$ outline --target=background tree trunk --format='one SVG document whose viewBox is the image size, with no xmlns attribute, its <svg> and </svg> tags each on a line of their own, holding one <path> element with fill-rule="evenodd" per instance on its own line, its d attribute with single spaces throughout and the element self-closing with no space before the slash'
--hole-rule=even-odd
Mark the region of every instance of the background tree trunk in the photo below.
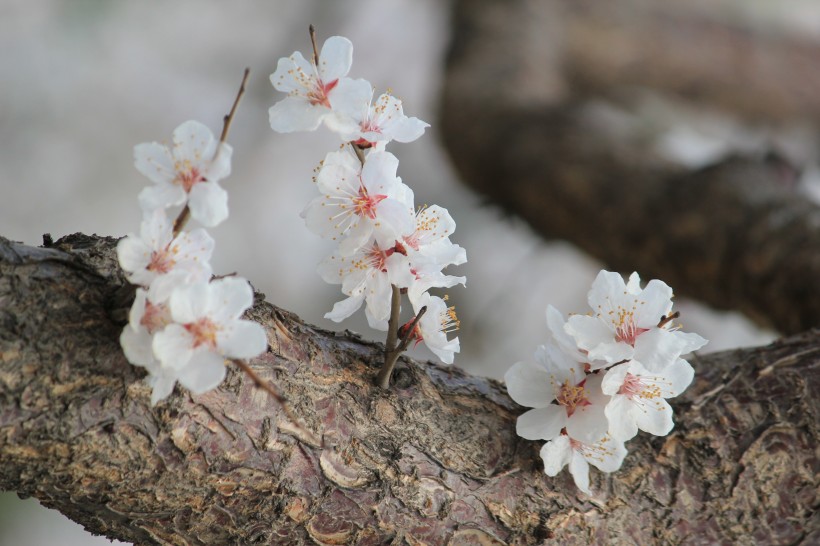
<svg viewBox="0 0 820 546">
<path fill-rule="evenodd" d="M 719 308 L 740 310 L 759 323 L 782 333 L 795 333 L 820 325 L 820 209 L 797 190 L 797 169 L 777 154 L 776 137 L 791 125 L 818 124 L 820 110 L 820 45 L 718 23 L 712 10 L 702 13 L 682 2 L 550 0 L 462 0 L 456 2 L 441 115 L 443 138 L 463 181 L 505 209 L 522 217 L 543 236 L 567 239 L 606 263 L 608 268 L 666 280 L 680 294 L 696 298 Z M 714 124 L 730 119 L 738 129 L 725 140 L 749 138 L 749 133 L 767 131 L 771 142 L 753 154 L 731 154 L 699 169 L 685 166 L 660 153 L 660 140 L 699 116 Z"/>
<path fill-rule="evenodd" d="M 0 249 L 0 487 L 34 497 L 83 524 L 89 531 L 140 544 L 537 544 L 550 537 L 561 544 L 752 542 L 777 544 L 816 543 L 820 538 L 816 511 L 818 480 L 818 406 L 820 342 L 815 331 L 759 349 L 732 351 L 694 359 L 696 382 L 677 402 L 677 428 L 665 438 L 637 437 L 622 470 L 610 476 L 592 471 L 593 498 L 579 494 L 567 472 L 554 479 L 544 476 L 537 443 L 520 440 L 513 429 L 520 410 L 496 381 L 469 377 L 457 369 L 400 359 L 393 388 L 387 392 L 372 386 L 383 347 L 350 334 L 322 331 L 260 299 L 248 315 L 268 329 L 269 352 L 251 362 L 258 374 L 277 385 L 322 445 L 300 432 L 271 400 L 236 369 L 217 390 L 197 397 L 180 390 L 153 409 L 142 372 L 125 361 L 118 343 L 123 292 L 128 290 L 115 261 L 114 239 L 74 235 L 39 250 L 3 240 Z"/>
</svg>

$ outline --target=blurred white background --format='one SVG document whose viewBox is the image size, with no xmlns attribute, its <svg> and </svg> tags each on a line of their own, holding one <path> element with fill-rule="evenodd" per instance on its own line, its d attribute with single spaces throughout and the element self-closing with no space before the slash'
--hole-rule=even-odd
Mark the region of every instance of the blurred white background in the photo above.
<svg viewBox="0 0 820 546">
<path fill-rule="evenodd" d="M 384 335 L 368 329 L 362 315 L 339 326 L 321 318 L 342 295 L 315 275 L 315 266 L 332 248 L 305 228 L 297 213 L 317 193 L 311 182 L 312 170 L 327 152 L 339 146 L 335 136 L 322 132 L 279 136 L 269 129 L 267 109 L 281 97 L 267 80 L 279 57 L 309 49 L 308 23 L 316 24 L 320 42 L 335 33 L 351 38 L 355 49 L 351 76 L 369 79 L 380 92 L 389 87 L 404 101 L 405 112 L 433 124 L 423 138 L 411 144 L 390 145 L 401 161 L 398 174 L 415 190 L 416 202 L 448 207 L 459 227 L 452 239 L 467 249 L 469 263 L 447 272 L 468 277 L 467 287 L 448 291 L 461 319 L 461 352 L 455 364 L 477 374 L 500 377 L 514 361 L 528 359 L 544 337 L 544 309 L 549 302 L 565 312 L 584 310 L 586 292 L 600 265 L 565 243 L 541 241 L 519 222 L 505 217 L 459 185 L 437 136 L 436 111 L 448 30 L 448 3 L 439 0 L 256 2 L 178 1 L 108 2 L 104 0 L 1 0 L 0 11 L 0 235 L 37 246 L 46 232 L 56 238 L 74 232 L 119 236 L 139 230 L 138 191 L 149 183 L 133 167 L 132 148 L 140 142 L 168 141 L 175 126 L 188 119 L 203 121 L 217 134 L 247 65 L 252 70 L 249 88 L 233 124 L 229 141 L 234 147 L 233 174 L 222 184 L 229 192 L 231 219 L 211 232 L 217 242 L 213 261 L 216 273 L 240 272 L 273 303 L 295 312 L 309 322 L 335 329 L 349 328 L 378 341 Z M 61 545 L 109 543 L 90 535 L 55 512 L 41 509 L 34 500 L 19 502 L 13 492 L 0 495 L 0 544 L 51 545 L 59 535 Z M 710 339 L 708 350 L 763 343 L 772 337 L 737 316 L 714 312 L 685 301 L 679 303 L 685 327 Z M 426 359 L 433 356 L 421 348 L 415 356 Z"/>
</svg>

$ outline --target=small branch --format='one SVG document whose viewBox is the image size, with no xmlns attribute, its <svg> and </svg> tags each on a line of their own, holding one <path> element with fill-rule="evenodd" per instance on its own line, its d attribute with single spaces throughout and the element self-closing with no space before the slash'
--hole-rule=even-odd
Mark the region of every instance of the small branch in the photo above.
<svg viewBox="0 0 820 546">
<path fill-rule="evenodd" d="M 388 324 L 388 330 L 386 344 L 386 353 L 392 351 L 397 347 L 398 335 L 398 326 L 400 310 L 400 300 L 401 296 L 400 289 L 395 285 L 391 285 L 392 290 L 391 299 L 391 312 Z"/>
<path fill-rule="evenodd" d="M 353 149 L 355 151 L 354 152 L 362 165 L 363 166 L 365 162 L 365 158 L 363 150 L 357 145 L 353 142 L 349 142 Z"/>
<path fill-rule="evenodd" d="M 313 61 L 318 71 L 319 61 L 319 54 L 316 41 L 316 34 L 315 27 L 311 24 L 309 27 L 309 31 L 313 52 Z"/>
<path fill-rule="evenodd" d="M 400 353 L 406 350 L 409 344 L 412 339 L 413 333 L 423 315 L 427 312 L 427 306 L 423 306 L 419 311 L 412 321 L 409 325 L 408 329 L 402 337 L 396 351 Z"/>
<path fill-rule="evenodd" d="M 250 73 L 250 69 L 246 67 L 244 71 L 242 81 L 236 97 L 230 111 L 223 119 L 223 129 L 220 138 L 220 144 L 225 143 L 234 117 L 240 102 L 246 90 L 246 86 Z M 217 154 L 220 153 L 218 149 Z"/>
<path fill-rule="evenodd" d="M 271 384 L 259 377 L 245 361 L 237 359 L 231 359 L 231 362 L 238 367 L 251 378 L 258 387 L 264 390 L 279 404 L 289 421 L 300 431 L 316 445 L 323 445 L 322 440 L 317 437 L 316 434 L 306 428 L 302 423 L 293 413 L 286 398 L 279 393 Z"/>
<path fill-rule="evenodd" d="M 398 336 L 398 311 L 395 312 L 395 321 L 392 311 L 388 329 L 388 340 L 385 351 L 385 361 L 376 379 L 376 383 L 380 388 L 389 389 L 390 378 L 398 358 L 407 348 L 410 342 L 413 338 L 413 334 L 420 320 L 427 310 L 427 306 L 423 306 L 419 311 L 409 325 L 399 341 Z M 396 307 L 400 297 L 400 290 L 394 285 L 393 299 L 392 302 Z M 395 331 L 391 328 L 394 324 L 396 328 Z"/>
<path fill-rule="evenodd" d="M 667 324 L 671 322 L 671 321 L 680 317 L 680 312 L 677 311 L 668 315 L 663 315 L 660 320 L 657 326 L 659 328 L 663 328 Z"/>
<path fill-rule="evenodd" d="M 216 162 L 225 142 L 226 142 L 231 125 L 240 101 L 246 90 L 246 86 L 250 72 L 250 68 L 245 68 L 240 86 L 232 106 L 228 114 L 223 117 L 223 128 L 220 137 L 219 143 L 212 162 Z M 178 235 L 190 218 L 190 210 L 188 205 L 186 204 L 174 222 L 173 231 L 174 237 Z"/>
</svg>

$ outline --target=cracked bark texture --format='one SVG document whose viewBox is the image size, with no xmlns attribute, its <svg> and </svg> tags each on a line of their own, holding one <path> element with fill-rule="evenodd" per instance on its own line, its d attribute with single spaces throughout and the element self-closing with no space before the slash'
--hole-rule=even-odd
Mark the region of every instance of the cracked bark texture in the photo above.
<svg viewBox="0 0 820 546">
<path fill-rule="evenodd" d="M 707 15 L 714 13 L 683 2 L 620 0 L 602 3 L 583 0 L 460 0 L 455 2 L 445 84 L 440 112 L 441 134 L 462 181 L 511 213 L 517 214 L 545 237 L 567 239 L 604 262 L 609 270 L 638 271 L 646 278 L 662 278 L 682 294 L 721 308 L 740 310 L 760 324 L 782 333 L 797 333 L 820 325 L 820 209 L 794 189 L 798 171 L 775 153 L 765 157 L 732 157 L 696 171 L 664 158 L 655 147 L 659 136 L 699 112 L 712 112 L 720 119 L 730 117 L 753 131 L 757 127 L 813 126 L 814 135 L 820 119 L 820 71 L 820 46 L 770 31 L 735 28 Z"/>
<path fill-rule="evenodd" d="M 553 480 L 543 475 L 538 443 L 523 441 L 515 435 L 515 417 L 522 411 L 495 381 L 468 376 L 460 370 L 401 358 L 390 392 L 372 386 L 384 347 L 348 333 L 321 330 L 259 298 L 247 315 L 268 329 L 269 351 L 250 363 L 256 372 L 276 385 L 323 444 L 319 446 L 290 423 L 278 406 L 235 368 L 219 388 L 199 397 L 180 390 L 152 409 L 143 371 L 126 363 L 118 343 L 127 287 L 115 261 L 114 239 L 73 235 L 40 249 L 0 240 L 0 485 L 63 512 L 92 532 L 140 544 L 655 544 L 817 544 L 820 538 L 817 512 L 820 462 L 817 393 L 820 388 L 820 332 L 813 331 L 761 348 L 726 352 L 693 359 L 696 381 L 676 403 L 678 426 L 667 438 L 636 437 L 622 469 L 611 476 L 592 471 L 593 498 L 579 494 L 566 471 Z"/>
</svg>

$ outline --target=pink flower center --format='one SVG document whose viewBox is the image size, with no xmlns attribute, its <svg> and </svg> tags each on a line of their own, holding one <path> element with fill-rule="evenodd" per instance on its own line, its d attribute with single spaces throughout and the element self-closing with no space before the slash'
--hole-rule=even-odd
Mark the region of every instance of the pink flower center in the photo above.
<svg viewBox="0 0 820 546">
<path fill-rule="evenodd" d="M 148 270 L 160 274 L 165 274 L 172 270 L 176 263 L 173 257 L 175 254 L 174 250 L 167 247 L 165 249 L 158 251 L 154 251 L 152 252 L 150 261 L 146 268 Z"/>
<path fill-rule="evenodd" d="M 144 312 L 139 324 L 144 327 L 151 334 L 165 327 L 170 321 L 167 306 L 163 304 L 154 304 L 147 300 L 146 300 Z"/>
<path fill-rule="evenodd" d="M 387 272 L 386 261 L 388 254 L 381 250 L 377 245 L 373 245 L 369 252 L 367 253 L 366 258 L 367 265 L 372 268 L 385 273 Z"/>
<path fill-rule="evenodd" d="M 177 172 L 177 176 L 174 182 L 182 186 L 186 193 L 190 193 L 193 186 L 198 183 L 206 180 L 197 167 L 193 167 L 188 170 Z"/>
<path fill-rule="evenodd" d="M 329 101 L 328 94 L 338 85 L 338 79 L 325 84 L 320 79 L 315 87 L 314 87 L 308 92 L 307 97 L 311 105 L 320 105 L 331 109 L 331 105 Z"/>
<path fill-rule="evenodd" d="M 570 384 L 570 380 L 566 380 L 561 386 L 558 394 L 556 400 L 558 404 L 564 406 L 568 417 L 572 416 L 578 407 L 583 407 L 592 404 L 587 398 L 587 394 L 584 387 L 585 379 L 576 385 Z"/>
<path fill-rule="evenodd" d="M 388 196 L 380 194 L 371 197 L 364 186 L 360 186 L 359 192 L 358 196 L 353 198 L 354 209 L 356 214 L 362 217 L 366 216 L 372 219 L 376 219 L 376 206 Z"/>
<path fill-rule="evenodd" d="M 197 321 L 183 326 L 194 338 L 194 348 L 204 345 L 212 349 L 216 349 L 216 337 L 219 330 L 219 326 L 208 318 L 202 318 Z"/>
<path fill-rule="evenodd" d="M 652 399 L 662 397 L 662 393 L 657 385 L 644 381 L 644 379 L 631 373 L 627 373 L 621 386 L 618 393 L 627 396 L 630 400 L 636 396 L 641 398 Z"/>
<path fill-rule="evenodd" d="M 632 313 L 621 311 L 618 324 L 615 330 L 615 335 L 616 341 L 626 343 L 634 347 L 637 337 L 649 329 L 644 328 L 640 328 L 635 325 L 634 319 Z"/>
</svg>

